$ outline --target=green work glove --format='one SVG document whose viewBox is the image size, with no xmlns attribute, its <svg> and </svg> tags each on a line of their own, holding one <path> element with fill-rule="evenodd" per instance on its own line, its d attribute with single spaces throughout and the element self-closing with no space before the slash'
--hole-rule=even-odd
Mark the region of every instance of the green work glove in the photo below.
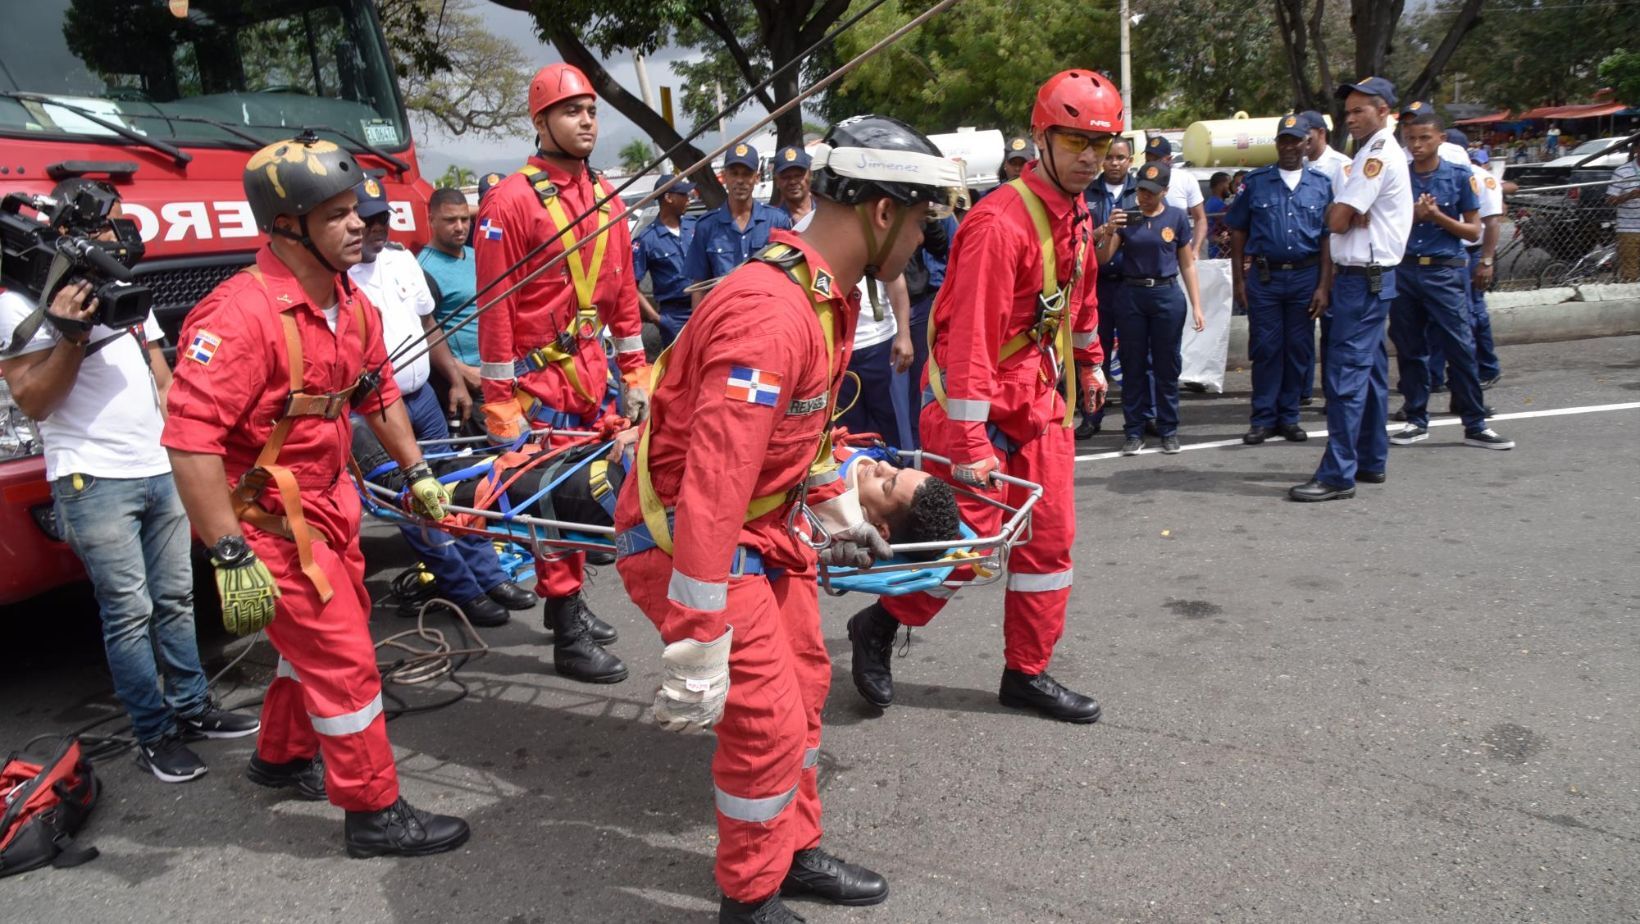
<svg viewBox="0 0 1640 924">
<path fill-rule="evenodd" d="M 261 630 L 271 623 L 275 616 L 275 601 L 280 595 L 274 578 L 267 566 L 247 549 L 229 565 L 212 557 L 217 588 L 221 602 L 224 627 L 232 634 L 242 636 Z"/>
<path fill-rule="evenodd" d="M 410 482 L 410 491 L 413 507 L 419 512 L 436 521 L 446 518 L 445 507 L 451 502 L 452 497 L 449 491 L 433 474 L 426 462 L 422 461 L 406 470 L 406 477 Z"/>
</svg>

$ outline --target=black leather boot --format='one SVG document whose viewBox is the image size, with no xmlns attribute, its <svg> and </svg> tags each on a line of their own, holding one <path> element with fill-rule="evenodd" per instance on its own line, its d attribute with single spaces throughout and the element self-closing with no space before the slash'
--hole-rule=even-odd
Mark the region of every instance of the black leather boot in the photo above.
<svg viewBox="0 0 1640 924">
<path fill-rule="evenodd" d="M 805 919 L 790 911 L 782 902 L 780 894 L 777 893 L 760 902 L 739 902 L 727 897 L 721 899 L 718 924 L 795 924 L 802 924 Z"/>
<path fill-rule="evenodd" d="M 999 691 L 999 701 L 1010 708 L 1033 709 L 1050 718 L 1071 723 L 1084 724 L 1096 722 L 1101 714 L 1101 707 L 1093 698 L 1075 692 L 1061 685 L 1045 672 L 1033 675 L 1005 668 Z"/>
<path fill-rule="evenodd" d="M 245 775 L 250 781 L 269 788 L 280 789 L 294 787 L 301 798 L 316 801 L 325 801 L 327 797 L 322 756 L 316 754 L 312 759 L 300 759 L 277 764 L 266 761 L 253 754 L 247 766 Z"/>
<path fill-rule="evenodd" d="M 545 607 L 545 616 L 548 628 L 553 632 L 554 664 L 558 674 L 581 682 L 606 684 L 620 682 L 628 677 L 628 669 L 618 657 L 604 650 L 592 636 L 589 625 L 583 616 L 584 611 L 578 596 L 563 598 L 548 598 Z"/>
<path fill-rule="evenodd" d="M 886 880 L 880 875 L 866 868 L 848 863 L 818 848 L 795 852 L 790 869 L 782 884 L 781 895 L 811 895 L 836 904 L 850 906 L 862 906 L 880 903 L 887 898 L 889 890 Z"/>
<path fill-rule="evenodd" d="M 600 645 L 610 645 L 618 640 L 618 631 L 600 619 L 587 607 L 581 594 L 577 593 L 573 596 L 561 598 L 545 598 L 543 623 L 548 632 L 556 632 L 555 612 L 561 608 L 568 607 L 576 610 L 590 637 Z"/>
<path fill-rule="evenodd" d="M 505 581 L 486 592 L 489 597 L 495 602 L 509 610 L 518 611 L 525 611 L 533 608 L 539 600 L 534 593 L 512 581 Z"/>
<path fill-rule="evenodd" d="M 853 615 L 846 626 L 853 647 L 851 669 L 854 684 L 862 697 L 877 708 L 885 708 L 892 703 L 894 693 L 890 662 L 894 639 L 901 625 L 877 601 Z"/>
<path fill-rule="evenodd" d="M 401 797 L 390 806 L 375 812 L 347 812 L 344 824 L 344 838 L 349 856 L 360 858 L 388 855 L 407 856 L 423 856 L 452 850 L 466 842 L 470 835 L 469 826 L 461 818 L 434 814 L 416 809 Z"/>
</svg>

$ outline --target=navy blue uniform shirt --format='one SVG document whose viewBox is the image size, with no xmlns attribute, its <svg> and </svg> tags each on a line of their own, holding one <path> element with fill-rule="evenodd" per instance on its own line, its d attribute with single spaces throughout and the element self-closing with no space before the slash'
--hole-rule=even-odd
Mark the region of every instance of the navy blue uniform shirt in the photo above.
<svg viewBox="0 0 1640 924">
<path fill-rule="evenodd" d="M 1325 228 L 1325 213 L 1332 199 L 1331 183 L 1324 174 L 1309 168 L 1300 168 L 1301 176 L 1297 186 L 1289 191 L 1277 166 L 1271 165 L 1254 170 L 1246 176 L 1243 189 L 1230 204 L 1224 220 L 1231 229 L 1248 233 L 1245 254 L 1281 262 L 1319 255 Z"/>
<path fill-rule="evenodd" d="M 1122 242 L 1117 252 L 1123 256 L 1123 275 L 1127 277 L 1164 277 L 1178 274 L 1177 250 L 1192 243 L 1192 230 L 1188 214 L 1184 210 L 1165 204 L 1161 213 L 1144 219 L 1137 225 L 1126 227 L 1118 232 Z"/>
<path fill-rule="evenodd" d="M 1106 185 L 1105 177 L 1102 173 L 1084 190 L 1084 199 L 1092 216 L 1094 228 L 1107 223 L 1115 211 L 1137 208 L 1136 191 L 1136 179 L 1130 174 L 1126 177 L 1120 195 L 1112 198 Z M 1119 250 L 1109 263 L 1099 263 L 1099 280 L 1103 282 L 1116 281 L 1122 274 L 1123 253 Z"/>
<path fill-rule="evenodd" d="M 658 218 L 643 228 L 633 240 L 634 281 L 641 281 L 647 273 L 651 278 L 651 289 L 657 305 L 690 301 L 684 290 L 692 281 L 684 272 L 687 253 L 691 244 L 697 219 L 693 216 L 686 215 L 680 218 L 679 233 L 674 233 L 663 225 Z"/>
<path fill-rule="evenodd" d="M 726 204 L 698 220 L 685 265 L 685 273 L 693 283 L 724 276 L 745 262 L 769 242 L 771 232 L 776 229 L 791 230 L 790 216 L 784 211 L 754 200 L 750 218 L 744 231 L 737 227 Z"/>
<path fill-rule="evenodd" d="M 1409 169 L 1414 204 L 1425 194 L 1433 195 L 1441 212 L 1452 218 L 1461 220 L 1465 212 L 1478 211 L 1479 203 L 1470 182 L 1472 174 L 1470 170 L 1442 159 L 1432 173 L 1424 174 L 1413 168 Z M 1413 224 L 1406 248 L 1406 256 L 1453 258 L 1466 256 L 1462 240 L 1430 221 L 1421 221 Z"/>
</svg>

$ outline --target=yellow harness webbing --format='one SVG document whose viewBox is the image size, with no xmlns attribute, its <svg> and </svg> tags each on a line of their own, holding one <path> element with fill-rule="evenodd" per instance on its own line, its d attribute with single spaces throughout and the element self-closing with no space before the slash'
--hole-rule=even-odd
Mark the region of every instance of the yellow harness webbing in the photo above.
<svg viewBox="0 0 1640 924">
<path fill-rule="evenodd" d="M 569 254 L 566 259 L 576 297 L 577 311 L 559 339 L 530 352 L 524 359 L 534 368 L 543 368 L 549 364 L 558 365 L 577 394 L 587 401 L 597 403 L 596 399 L 583 384 L 575 365 L 576 346 L 582 337 L 594 335 L 601 324 L 593 298 L 607 250 L 609 235 L 606 230 L 597 236 L 589 256 L 583 251 Z M 528 163 L 519 170 L 531 183 L 553 223 L 561 233 L 561 239 L 566 250 L 577 245 L 576 235 L 559 198 L 557 188 L 539 167 Z M 600 226 L 607 222 L 612 206 L 607 200 L 597 211 L 597 221 Z M 600 179 L 597 186 L 608 197 L 608 191 Z"/>
</svg>

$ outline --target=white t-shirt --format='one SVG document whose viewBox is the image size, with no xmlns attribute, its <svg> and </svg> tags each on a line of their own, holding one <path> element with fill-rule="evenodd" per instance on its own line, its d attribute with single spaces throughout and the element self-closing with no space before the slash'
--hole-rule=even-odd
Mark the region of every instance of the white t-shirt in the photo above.
<svg viewBox="0 0 1640 924">
<path fill-rule="evenodd" d="M 1306 165 L 1318 170 L 1328 177 L 1332 185 L 1335 198 L 1341 190 L 1342 181 L 1347 175 L 1351 161 L 1350 157 L 1333 148 L 1328 146 L 1320 157 L 1313 161 L 1306 159 Z"/>
<path fill-rule="evenodd" d="M 1482 220 L 1504 213 L 1504 198 L 1502 186 L 1496 177 L 1483 166 L 1471 163 L 1472 187 L 1479 201 L 1478 215 Z M 1481 246 L 1481 240 L 1473 242 L 1465 242 L 1466 247 L 1473 248 Z"/>
<path fill-rule="evenodd" d="M 156 387 L 145 350 L 133 334 L 98 325 L 90 333 L 91 345 L 109 338 L 117 338 L 84 358 L 74 382 L 63 402 L 44 420 L 36 422 L 43 443 L 47 477 L 51 479 L 77 473 L 103 478 L 147 478 L 171 472 L 170 459 L 160 443 L 163 424 Z M 35 308 L 35 303 L 17 292 L 0 292 L 0 345 L 7 345 L 17 327 Z M 60 336 L 48 319 L 19 353 L 24 354 L 53 348 Z M 155 344 L 164 336 L 151 312 L 144 325 L 144 335 Z M 214 344 L 202 344 L 201 348 L 214 350 Z"/>
<path fill-rule="evenodd" d="M 1439 158 L 1467 168 L 1471 167 L 1472 163 L 1465 148 L 1451 142 L 1442 142 L 1439 146 L 1437 152 Z M 1410 163 L 1411 155 L 1409 150 L 1408 157 Z"/>
<path fill-rule="evenodd" d="M 1607 196 L 1613 198 L 1624 193 L 1640 188 L 1640 165 L 1632 159 L 1613 170 L 1612 180 L 1606 190 Z M 1640 233 L 1640 198 L 1635 198 L 1616 206 L 1616 232 L 1625 234 Z"/>
<path fill-rule="evenodd" d="M 349 276 L 379 310 L 382 318 L 383 339 L 389 357 L 408 341 L 419 341 L 424 335 L 423 318 L 434 313 L 435 302 L 427 285 L 422 267 L 411 253 L 401 247 L 391 244 L 381 251 L 374 262 L 362 262 L 349 269 Z M 424 353 L 407 364 L 394 363 L 394 379 L 401 392 L 408 395 L 426 384 L 430 373 L 430 358 Z M 418 345 L 411 352 L 423 352 Z"/>
<path fill-rule="evenodd" d="M 1291 191 L 1295 189 L 1302 179 L 1303 173 L 1303 168 L 1289 171 L 1278 167 L 1278 172 L 1285 186 Z"/>
<path fill-rule="evenodd" d="M 897 324 L 886 290 L 881 283 L 877 283 L 878 295 L 884 316 L 882 321 L 877 321 L 872 306 L 868 286 L 872 284 L 870 280 L 862 279 L 858 286 L 861 302 L 861 307 L 853 341 L 853 350 L 857 351 L 863 348 L 879 344 L 893 339 L 897 332 Z M 807 229 L 816 212 L 812 211 L 799 218 L 792 228 L 795 233 L 801 233 Z"/>
<path fill-rule="evenodd" d="M 1337 200 L 1369 216 L 1367 228 L 1353 228 L 1343 233 L 1331 235 L 1331 256 L 1340 265 L 1396 267 L 1402 261 L 1413 222 L 1413 200 L 1408 165 L 1403 150 L 1395 140 L 1392 127 L 1386 126 L 1360 145 Z"/>
<path fill-rule="evenodd" d="M 1200 189 L 1200 185 L 1195 176 L 1180 166 L 1174 166 L 1170 174 L 1169 187 L 1163 199 L 1166 203 L 1187 212 L 1192 207 L 1203 205 L 1205 201 Z"/>
</svg>

